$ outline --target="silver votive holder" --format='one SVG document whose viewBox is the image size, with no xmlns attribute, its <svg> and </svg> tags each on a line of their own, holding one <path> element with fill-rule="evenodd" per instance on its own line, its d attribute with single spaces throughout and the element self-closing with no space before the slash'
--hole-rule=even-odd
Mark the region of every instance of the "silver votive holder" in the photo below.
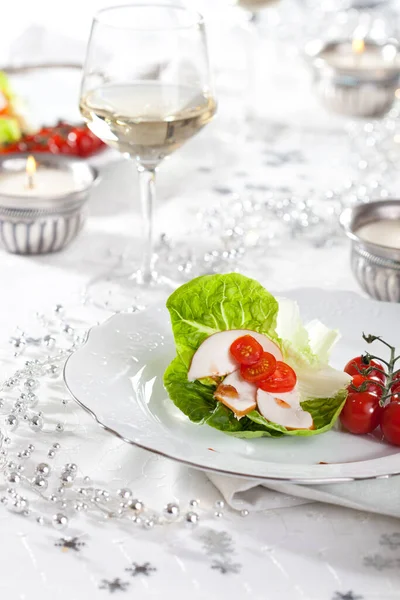
<svg viewBox="0 0 400 600">
<path fill-rule="evenodd" d="M 371 118 L 379 118 L 386 114 L 391 108 L 394 102 L 396 91 L 399 87 L 400 71 L 399 49 L 396 43 L 381 44 L 371 41 L 365 41 L 365 50 L 376 55 L 376 60 L 372 62 L 370 68 L 364 64 L 357 67 L 357 64 L 345 64 L 342 51 L 347 52 L 350 59 L 354 58 L 351 54 L 352 42 L 344 40 L 333 41 L 325 43 L 319 40 L 311 43 L 306 47 L 306 55 L 313 72 L 313 88 L 322 104 L 329 110 L 335 113 L 352 117 Z M 385 62 L 384 56 L 392 57 Z"/>
<path fill-rule="evenodd" d="M 359 237 L 358 232 L 362 226 L 382 220 L 400 220 L 400 200 L 394 199 L 368 203 L 345 209 L 340 218 L 341 223 L 347 235 L 351 241 L 351 267 L 354 275 L 360 285 L 365 292 L 377 300 L 393 302 L 400 302 L 400 249 L 393 248 L 370 242 Z"/>
<path fill-rule="evenodd" d="M 82 228 L 86 217 L 86 206 L 91 189 L 98 179 L 98 171 L 81 160 L 66 156 L 43 153 L 33 154 L 39 169 L 51 170 L 57 181 L 57 173 L 64 174 L 60 177 L 71 177 L 74 182 L 73 189 L 64 191 L 57 189 L 57 182 L 44 194 L 33 189 L 31 196 L 19 195 L 17 191 L 11 193 L 2 189 L 2 178 L 20 177 L 25 171 L 28 154 L 18 153 L 0 156 L 0 245 L 10 253 L 25 255 L 34 255 L 56 252 L 67 246 L 77 235 Z"/>
</svg>

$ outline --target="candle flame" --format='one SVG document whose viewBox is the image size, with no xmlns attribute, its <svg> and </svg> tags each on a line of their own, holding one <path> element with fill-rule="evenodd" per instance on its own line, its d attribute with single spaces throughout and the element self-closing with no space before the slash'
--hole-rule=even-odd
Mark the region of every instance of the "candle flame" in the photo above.
<svg viewBox="0 0 400 600">
<path fill-rule="evenodd" d="M 364 52 L 365 48 L 365 41 L 362 39 L 353 39 L 352 44 L 352 49 L 355 54 L 361 54 Z"/>
<path fill-rule="evenodd" d="M 27 186 L 30 190 L 34 188 L 34 176 L 36 172 L 37 167 L 35 158 L 31 155 L 27 157 L 26 166 L 26 171 L 28 182 Z"/>
<path fill-rule="evenodd" d="M 28 176 L 33 176 L 36 172 L 36 162 L 35 158 L 31 155 L 29 156 L 28 157 L 26 163 L 26 172 Z"/>
</svg>

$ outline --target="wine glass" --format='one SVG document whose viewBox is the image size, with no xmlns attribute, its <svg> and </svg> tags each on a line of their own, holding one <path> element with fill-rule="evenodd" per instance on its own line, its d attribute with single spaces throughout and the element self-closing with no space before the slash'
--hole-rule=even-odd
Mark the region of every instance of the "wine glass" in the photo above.
<svg viewBox="0 0 400 600">
<path fill-rule="evenodd" d="M 153 292 L 167 283 L 166 278 L 156 272 L 153 248 L 153 220 L 156 174 L 159 164 L 209 123 L 217 108 L 212 86 L 205 29 L 202 15 L 178 5 L 142 3 L 105 8 L 95 15 L 88 45 L 81 89 L 80 109 L 90 129 L 107 144 L 134 160 L 139 174 L 141 204 L 143 217 L 144 247 L 141 267 L 133 273 L 110 273 L 91 282 L 89 292 L 92 302 L 116 310 L 127 308 L 135 297 L 142 303 L 146 304 L 157 295 Z"/>
</svg>

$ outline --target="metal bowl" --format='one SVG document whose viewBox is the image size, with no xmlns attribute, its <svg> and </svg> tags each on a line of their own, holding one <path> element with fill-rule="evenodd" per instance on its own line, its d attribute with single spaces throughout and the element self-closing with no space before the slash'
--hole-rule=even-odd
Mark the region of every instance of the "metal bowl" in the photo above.
<svg viewBox="0 0 400 600">
<path fill-rule="evenodd" d="M 365 241 L 357 235 L 357 231 L 364 225 L 384 219 L 400 219 L 400 200 L 392 199 L 393 200 L 377 201 L 345 209 L 340 218 L 341 223 L 351 241 L 351 264 L 352 270 L 358 282 L 365 292 L 374 298 L 383 301 L 400 302 L 400 250 Z"/>
<path fill-rule="evenodd" d="M 0 244 L 10 253 L 26 255 L 42 254 L 59 251 L 70 243 L 76 236 L 83 226 L 86 215 L 86 205 L 91 189 L 98 179 L 98 171 L 82 160 L 69 157 L 44 153 L 36 156 L 42 165 L 72 172 L 81 183 L 78 190 L 61 196 L 47 197 L 32 197 L 14 196 L 0 193 Z M 25 166 L 27 154 L 17 154 L 6 155 L 0 159 L 0 174 L 21 171 Z"/>
</svg>

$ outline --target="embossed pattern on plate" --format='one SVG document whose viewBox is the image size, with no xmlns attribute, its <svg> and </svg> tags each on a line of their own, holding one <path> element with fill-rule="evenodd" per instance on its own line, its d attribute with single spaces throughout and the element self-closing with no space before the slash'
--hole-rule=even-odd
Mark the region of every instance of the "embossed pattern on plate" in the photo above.
<svg viewBox="0 0 400 600">
<path fill-rule="evenodd" d="M 163 372 L 175 354 L 168 312 L 164 307 L 157 307 L 137 314 L 117 314 L 101 325 L 92 329 L 85 345 L 69 358 L 65 366 L 64 377 L 67 386 L 75 400 L 91 414 L 101 426 L 127 442 L 194 467 L 252 479 L 271 480 L 283 480 L 306 484 L 384 477 L 400 473 L 400 454 L 397 448 L 381 442 L 377 434 L 369 436 L 354 436 L 338 429 L 312 438 L 293 438 L 241 440 L 226 435 L 209 427 L 191 423 L 170 401 L 163 387 Z M 394 344 L 400 336 L 399 305 L 366 300 L 351 292 L 330 292 L 311 288 L 296 290 L 284 295 L 298 301 L 304 321 L 319 317 L 327 326 L 339 328 L 343 336 L 333 352 L 332 364 L 340 369 L 353 356 L 361 352 L 365 345 L 361 338 L 362 332 L 378 333 Z"/>
</svg>

